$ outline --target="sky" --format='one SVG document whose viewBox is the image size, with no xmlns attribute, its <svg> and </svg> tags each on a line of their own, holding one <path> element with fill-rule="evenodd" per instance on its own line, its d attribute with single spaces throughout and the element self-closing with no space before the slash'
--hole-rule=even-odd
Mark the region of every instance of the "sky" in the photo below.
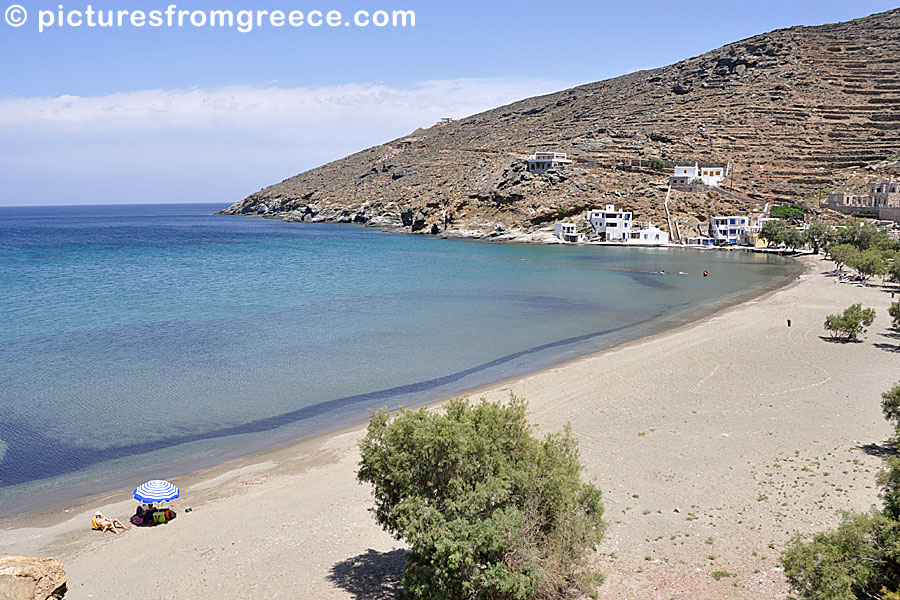
<svg viewBox="0 0 900 600">
<path fill-rule="evenodd" d="M 726 2 L 642 0 L 638 2 L 473 1 L 366 0 L 148 1 L 0 0 L 0 110 L 0 205 L 190 202 L 232 203 L 265 186 L 359 150 L 397 138 L 445 117 L 459 118 L 520 99 L 644 69 L 663 66 L 772 29 L 849 20 L 897 7 L 896 1 L 771 0 Z M 265 21 L 247 31 L 205 26 L 168 27 L 130 26 L 126 15 L 123 27 L 73 26 L 66 21 L 72 10 L 84 13 L 89 4 L 96 10 L 163 11 L 171 4 L 186 11 L 301 11 L 305 19 L 316 19 L 313 10 L 342 12 L 337 27 L 273 26 Z M 359 11 L 415 11 L 415 27 L 360 27 L 345 24 Z M 15 28 L 21 12 L 27 12 L 25 23 Z"/>
</svg>

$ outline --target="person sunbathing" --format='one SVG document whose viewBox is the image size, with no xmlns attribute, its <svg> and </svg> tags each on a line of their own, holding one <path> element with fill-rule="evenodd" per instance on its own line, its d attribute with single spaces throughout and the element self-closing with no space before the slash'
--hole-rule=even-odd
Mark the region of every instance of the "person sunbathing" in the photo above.
<svg viewBox="0 0 900 600">
<path fill-rule="evenodd" d="M 124 529 L 127 529 L 118 519 L 111 519 L 103 515 L 100 511 L 96 511 L 92 523 L 93 529 L 103 532 L 109 530 L 118 535 L 117 527 Z"/>
</svg>

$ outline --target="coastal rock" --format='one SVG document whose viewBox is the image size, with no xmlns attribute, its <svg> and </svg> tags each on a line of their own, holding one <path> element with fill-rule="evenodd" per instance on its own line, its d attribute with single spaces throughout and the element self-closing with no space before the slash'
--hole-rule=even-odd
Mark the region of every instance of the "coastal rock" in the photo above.
<svg viewBox="0 0 900 600">
<path fill-rule="evenodd" d="M 15 556 L 0 557 L 0 598 L 7 600 L 46 600 L 63 598 L 67 590 L 67 583 L 65 570 L 61 562 L 54 558 L 42 558 Z"/>
</svg>

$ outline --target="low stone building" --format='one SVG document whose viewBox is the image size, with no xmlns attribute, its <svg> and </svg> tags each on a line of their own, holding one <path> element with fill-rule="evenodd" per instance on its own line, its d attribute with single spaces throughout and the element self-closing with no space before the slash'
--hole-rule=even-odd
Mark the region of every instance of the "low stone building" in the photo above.
<svg viewBox="0 0 900 600">
<path fill-rule="evenodd" d="M 887 182 L 870 183 L 869 190 L 869 195 L 872 207 L 900 207 L 900 182 L 895 182 L 892 177 L 891 180 Z"/>
</svg>

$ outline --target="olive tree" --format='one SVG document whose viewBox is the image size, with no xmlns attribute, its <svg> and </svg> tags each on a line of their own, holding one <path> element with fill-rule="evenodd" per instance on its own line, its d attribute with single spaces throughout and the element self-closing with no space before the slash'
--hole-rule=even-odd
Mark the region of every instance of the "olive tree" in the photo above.
<svg viewBox="0 0 900 600">
<path fill-rule="evenodd" d="M 576 440 L 568 429 L 537 440 L 526 420 L 526 402 L 513 396 L 506 404 L 453 398 L 442 413 L 432 410 L 405 410 L 395 416 L 383 410 L 373 415 L 364 438 L 360 442 L 361 459 L 358 480 L 373 484 L 375 505 L 372 510 L 379 525 L 411 547 L 401 581 L 413 597 L 443 600 L 561 598 L 582 593 L 592 580 L 583 573 L 588 553 L 600 542 L 604 528 L 601 491 L 583 480 Z"/>
</svg>

